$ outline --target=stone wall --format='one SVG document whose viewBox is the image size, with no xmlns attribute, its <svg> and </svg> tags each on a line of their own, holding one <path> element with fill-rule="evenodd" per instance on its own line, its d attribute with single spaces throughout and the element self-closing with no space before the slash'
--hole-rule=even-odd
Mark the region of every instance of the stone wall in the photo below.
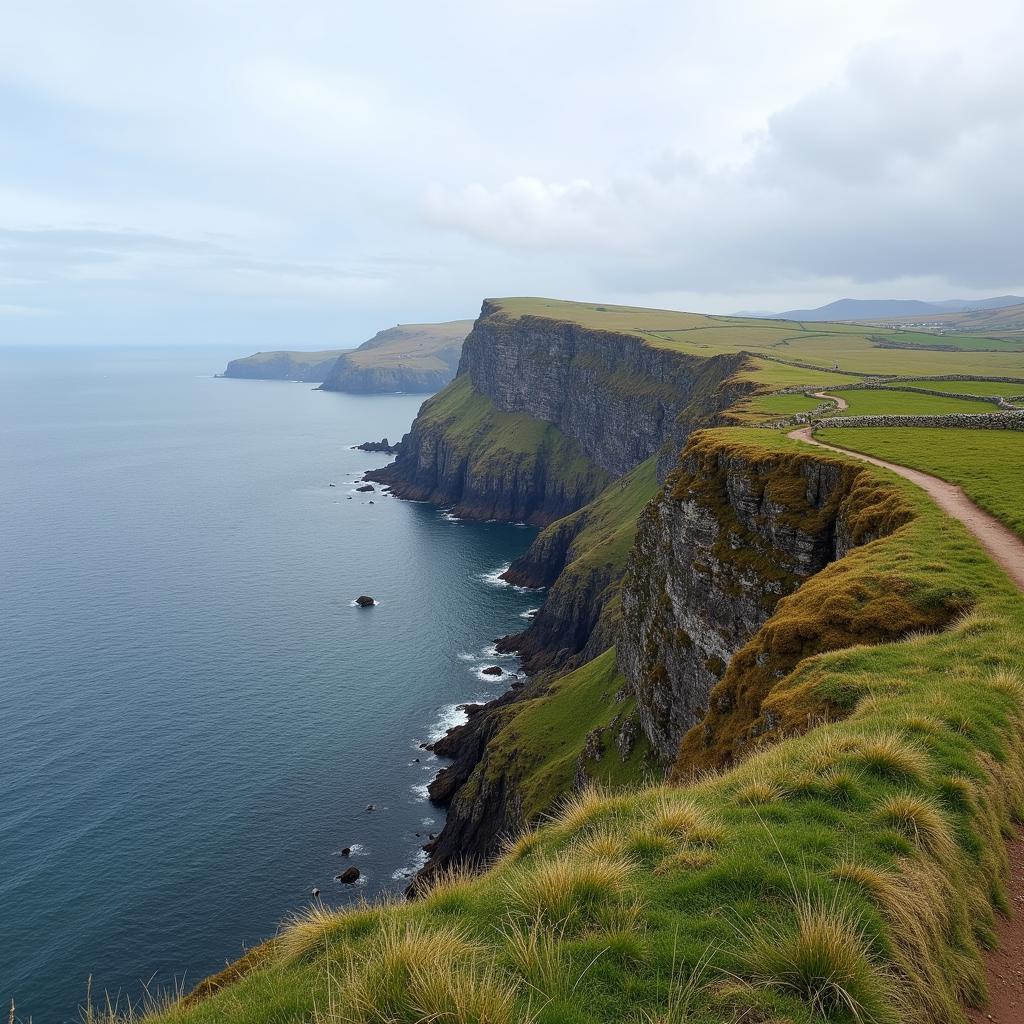
<svg viewBox="0 0 1024 1024">
<path fill-rule="evenodd" d="M 1001 429 L 1024 430 L 1024 410 L 1012 412 L 972 414 L 918 415 L 890 415 L 834 417 L 814 421 L 815 428 L 844 427 L 926 427 L 976 429 Z"/>
</svg>

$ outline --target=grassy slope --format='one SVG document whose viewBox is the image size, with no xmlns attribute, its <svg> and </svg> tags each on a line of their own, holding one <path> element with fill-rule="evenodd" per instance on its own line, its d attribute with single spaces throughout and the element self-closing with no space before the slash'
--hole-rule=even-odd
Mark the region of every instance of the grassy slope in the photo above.
<svg viewBox="0 0 1024 1024">
<path fill-rule="evenodd" d="M 443 884 L 423 903 L 340 913 L 318 911 L 251 955 L 250 975 L 205 1003 L 170 1011 L 167 1019 L 252 1022 L 308 1018 L 413 1021 L 429 1016 L 454 1021 L 726 1021 L 757 1003 L 761 1021 L 851 1020 L 841 1006 L 843 990 L 862 1003 L 862 1020 L 958 1021 L 958 1001 L 982 996 L 978 946 L 991 938 L 992 906 L 1003 906 L 1004 843 L 1012 814 L 1024 813 L 1022 690 L 1024 603 L 971 538 L 904 481 L 892 482 L 916 513 L 910 525 L 838 562 L 837 577 L 888 564 L 910 582 L 910 601 L 933 602 L 942 589 L 975 611 L 951 630 L 902 642 L 817 655 L 802 663 L 766 695 L 769 706 L 848 716 L 756 754 L 735 769 L 688 786 L 579 797 L 560 820 L 520 840 L 496 869 L 476 879 Z M 852 379 L 830 367 L 876 373 L 1024 375 L 1024 354 L 879 350 L 857 326 L 780 324 L 539 300 L 501 300 L 511 315 L 557 316 L 638 336 L 647 343 L 699 354 L 743 350 L 816 363 L 821 371 L 753 358 L 744 373 L 769 389 L 800 383 L 819 387 Z M 532 701 L 505 725 L 508 756 L 525 759 L 527 804 L 545 806 L 568 785 L 583 737 L 615 714 L 606 697 L 618 687 L 611 651 L 554 683 L 548 699 Z M 523 417 L 494 422 L 471 393 L 453 389 L 429 410 L 466 443 L 484 426 L 498 438 L 488 458 L 541 445 L 546 428 Z M 635 513 L 625 503 L 577 554 L 582 559 L 627 546 L 632 530 L 614 526 Z M 743 443 L 772 453 L 801 451 L 779 434 L 749 430 Z M 642 776 L 642 749 L 633 765 L 602 759 L 616 787 Z M 888 432 L 906 462 L 906 432 Z"/>
<path fill-rule="evenodd" d="M 917 428 L 900 431 L 877 428 L 833 428 L 818 432 L 823 440 L 925 471 L 960 485 L 975 502 L 1024 536 L 1024 431 L 962 431 L 934 428 Z"/>
<path fill-rule="evenodd" d="M 882 557 L 941 587 L 943 579 L 974 611 L 950 630 L 877 647 L 858 647 L 815 657 L 778 684 L 778 691 L 815 695 L 847 716 L 756 754 L 736 768 L 693 785 L 576 798 L 556 822 L 521 839 L 493 870 L 475 879 L 445 883 L 424 901 L 345 913 L 315 912 L 252 957 L 252 973 L 202 1003 L 165 1012 L 166 1020 L 262 1022 L 300 1019 L 345 1020 L 544 1022 L 655 1020 L 727 1021 L 756 1006 L 752 1020 L 853 1020 L 843 1007 L 848 996 L 868 1021 L 957 1021 L 959 999 L 982 997 L 981 944 L 992 940 L 993 906 L 1003 906 L 1004 845 L 1011 815 L 1024 813 L 1024 652 L 1013 640 L 1024 627 L 1024 601 L 960 526 L 947 520 L 914 487 L 891 480 L 916 517 L 895 533 L 848 556 L 852 561 Z M 555 738 L 574 728 L 579 701 L 566 699 L 563 707 L 538 708 L 531 730 Z M 611 664 L 598 661 L 563 681 L 566 692 L 601 693 L 615 685 Z M 800 451 L 772 433 L 750 431 L 745 444 Z"/>
<path fill-rule="evenodd" d="M 348 360 L 354 366 L 362 368 L 391 368 L 437 370 L 444 369 L 458 353 L 473 324 L 472 320 L 460 320 L 445 323 L 401 325 L 381 332 L 349 355 Z"/>
<path fill-rule="evenodd" d="M 260 364 L 274 361 L 281 357 L 286 357 L 296 364 L 308 366 L 334 358 L 342 354 L 345 350 L 338 350 L 308 351 L 284 350 L 265 352 L 259 352 L 236 361 L 252 364 Z"/>
<path fill-rule="evenodd" d="M 524 413 L 508 413 L 496 409 L 487 397 L 473 390 L 468 375 L 455 378 L 444 390 L 423 405 L 418 419 L 423 427 L 442 429 L 449 446 L 470 453 L 475 464 L 497 463 L 511 455 L 532 457 L 542 450 L 548 452 L 553 469 L 562 480 L 581 479 L 598 473 L 575 444 L 552 425 L 535 419 Z"/>
<path fill-rule="evenodd" d="M 572 790 L 578 760 L 589 733 L 596 729 L 608 729 L 600 738 L 601 758 L 587 763 L 588 778 L 613 788 L 638 784 L 650 778 L 649 747 L 642 734 L 630 756 L 624 760 L 614 748 L 613 724 L 634 716 L 634 699 L 613 700 L 626 684 L 616 668 L 614 650 L 610 649 L 582 667 L 555 680 L 545 695 L 507 708 L 507 721 L 490 744 L 486 769 L 492 777 L 514 778 L 523 803 L 523 817 L 533 822 L 553 810 L 559 799 Z"/>
</svg>

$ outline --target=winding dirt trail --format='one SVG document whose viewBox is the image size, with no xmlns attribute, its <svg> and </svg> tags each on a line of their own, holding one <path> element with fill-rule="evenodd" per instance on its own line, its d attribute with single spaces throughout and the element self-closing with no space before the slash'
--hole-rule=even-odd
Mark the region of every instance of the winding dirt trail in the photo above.
<svg viewBox="0 0 1024 1024">
<path fill-rule="evenodd" d="M 787 436 L 795 440 L 854 457 L 866 462 L 889 470 L 921 487 L 945 513 L 961 522 L 979 541 L 995 562 L 1004 569 L 1018 588 L 1024 591 L 1024 541 L 1006 526 L 974 504 L 958 486 L 920 471 L 817 440 L 812 434 L 812 426 L 792 430 Z"/>
<path fill-rule="evenodd" d="M 985 954 L 986 976 L 990 1004 L 984 1010 L 970 1009 L 965 1012 L 971 1024 L 1021 1024 L 1024 1020 L 1024 836 L 1019 835 L 1009 846 L 1010 875 L 1008 888 L 1011 916 L 998 921 L 996 948 Z M 1008 574 L 1017 587 L 1024 592 L 1024 541 L 993 517 L 973 504 L 960 488 L 941 479 L 919 471 L 819 441 L 812 436 L 812 426 L 790 431 L 787 437 L 829 450 L 850 455 L 868 463 L 890 470 L 921 487 L 944 512 L 963 523 L 990 555 Z M 836 397 L 818 394 L 814 397 Z"/>
<path fill-rule="evenodd" d="M 824 400 L 826 399 L 831 400 L 837 403 L 837 411 L 846 411 L 849 407 L 848 402 L 840 396 L 829 394 L 825 392 L 815 392 L 811 395 Z"/>
</svg>

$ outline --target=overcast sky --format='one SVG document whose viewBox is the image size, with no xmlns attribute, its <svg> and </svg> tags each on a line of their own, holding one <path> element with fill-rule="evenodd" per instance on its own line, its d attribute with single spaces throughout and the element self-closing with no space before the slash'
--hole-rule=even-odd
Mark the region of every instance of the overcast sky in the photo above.
<svg viewBox="0 0 1024 1024">
<path fill-rule="evenodd" d="M 393 323 L 474 316 L 484 295 L 533 294 L 723 312 L 814 305 L 842 296 L 943 298 L 1024 292 L 1024 7 L 1019 0 L 700 0 L 500 0 L 351 3 L 340 0 L 0 0 L 0 342 L 225 343 L 241 349 L 348 346 Z"/>
</svg>

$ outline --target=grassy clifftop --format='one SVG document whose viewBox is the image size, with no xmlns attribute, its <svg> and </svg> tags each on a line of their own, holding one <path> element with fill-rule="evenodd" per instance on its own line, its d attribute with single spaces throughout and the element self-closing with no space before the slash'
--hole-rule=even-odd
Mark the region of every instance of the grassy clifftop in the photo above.
<svg viewBox="0 0 1024 1024">
<path fill-rule="evenodd" d="M 963 1020 L 961 1005 L 985 999 L 981 951 L 992 942 L 995 913 L 1007 910 L 1005 841 L 1024 812 L 1024 600 L 966 531 L 908 483 L 843 456 L 808 450 L 775 431 L 729 428 L 703 432 L 691 443 L 710 457 L 779 468 L 779 480 L 761 496 L 781 509 L 778 526 L 800 542 L 800 518 L 787 514 L 787 488 L 801 486 L 806 515 L 814 515 L 813 466 L 848 480 L 845 528 L 864 530 L 863 542 L 783 598 L 723 670 L 710 714 L 684 742 L 670 786 L 652 782 L 649 744 L 635 729 L 637 699 L 616 669 L 614 650 L 575 649 L 590 661 L 534 680 L 522 700 L 494 708 L 494 732 L 460 799 L 479 808 L 501 789 L 501 803 L 526 830 L 484 875 L 437 875 L 429 892 L 413 903 L 310 909 L 193 998 L 155 1014 L 164 1021 L 471 1022 L 543 1024 L 721 1022 L 872 1024 L 947 1024 Z M 413 432 L 419 495 L 445 501 L 458 486 L 457 511 L 492 517 L 497 493 L 535 496 L 538 478 L 577 501 L 539 537 L 535 562 L 556 558 L 559 576 L 535 625 L 580 621 L 558 609 L 594 609 L 614 624 L 617 581 L 634 542 L 637 516 L 657 487 L 654 455 L 619 480 L 594 475 L 594 466 L 556 426 L 521 412 L 504 412 L 462 377 L 425 405 Z M 490 302 L 509 323 L 557 320 L 636 339 L 643 347 L 709 358 L 738 352 L 732 422 L 769 421 L 809 411 L 823 400 L 779 389 L 818 390 L 898 373 L 932 389 L 939 375 L 1008 376 L 1015 381 L 946 382 L 937 401 L 945 411 L 982 395 L 1024 394 L 1024 352 L 1008 338 L 984 353 L 972 337 L 935 351 L 933 334 L 848 325 L 790 323 L 530 299 Z M 983 430 L 952 442 L 923 430 L 876 431 L 848 430 L 870 450 L 955 479 L 1014 527 L 1021 439 Z M 842 392 L 884 413 L 937 407 L 919 395 L 886 390 Z M 500 514 L 526 519 L 522 500 Z M 740 488 L 729 501 L 761 501 Z"/>
<path fill-rule="evenodd" d="M 802 707 L 830 707 L 829 719 L 752 754 L 737 767 L 690 783 L 609 794 L 586 789 L 569 800 L 554 821 L 526 835 L 484 876 L 444 879 L 421 901 L 336 912 L 313 908 L 239 966 L 239 977 L 199 1002 L 171 1007 L 158 1016 L 166 1021 L 457 1021 L 462 1022 L 723 1021 L 948 1022 L 962 1020 L 960 1003 L 984 998 L 980 951 L 992 938 L 994 910 L 1005 908 L 1005 836 L 1024 809 L 1024 658 L 1014 639 L 1024 627 L 1024 602 L 959 524 L 949 522 L 915 488 L 870 469 L 862 469 L 910 511 L 904 526 L 847 556 L 857 564 L 881 559 L 948 590 L 969 610 L 941 632 L 810 656 L 776 685 L 777 693 L 799 694 Z M 573 692 L 593 694 L 616 687 L 610 656 L 564 679 L 552 705 L 533 707 L 530 737 L 542 752 L 585 724 L 575 721 Z M 846 463 L 843 457 L 808 453 L 768 432 L 749 432 L 742 441 L 753 452 Z M 720 431 L 720 444 L 736 445 L 734 432 Z"/>
</svg>

